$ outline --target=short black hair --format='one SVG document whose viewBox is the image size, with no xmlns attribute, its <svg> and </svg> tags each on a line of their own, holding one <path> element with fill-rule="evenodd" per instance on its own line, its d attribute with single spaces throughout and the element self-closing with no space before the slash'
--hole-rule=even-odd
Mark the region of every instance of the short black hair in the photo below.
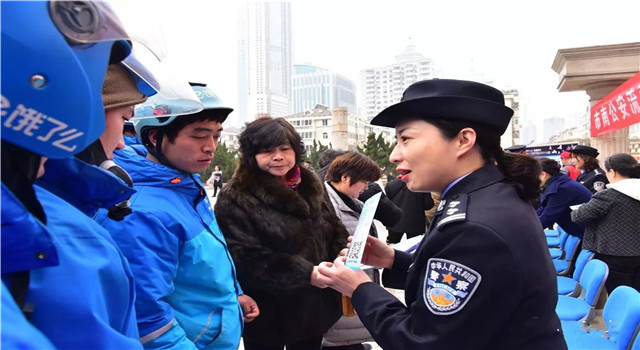
<svg viewBox="0 0 640 350">
<path fill-rule="evenodd" d="M 369 182 L 376 181 L 382 176 L 382 172 L 379 166 L 370 158 L 358 152 L 347 152 L 333 160 L 325 176 L 325 180 L 332 182 L 341 182 L 342 176 L 346 176 L 350 177 L 349 186 L 362 180 Z"/>
<path fill-rule="evenodd" d="M 552 176 L 556 175 L 560 172 L 561 168 L 560 164 L 554 160 L 549 158 L 540 158 L 538 160 L 542 168 L 542 170 Z"/>
<path fill-rule="evenodd" d="M 258 153 L 264 150 L 280 146 L 284 144 L 289 144 L 295 152 L 296 158 L 296 164 L 301 164 L 305 158 L 305 148 L 301 137 L 296 131 L 291 124 L 287 122 L 284 118 L 278 118 L 264 117 L 247 124 L 239 137 L 240 153 L 244 164 L 253 169 L 259 169 L 255 157 Z"/>
<path fill-rule="evenodd" d="M 328 165 L 336 158 L 346 153 L 348 151 L 332 149 L 327 149 L 323 153 L 322 152 L 318 158 L 318 166 L 319 168 L 323 168 Z"/>
<path fill-rule="evenodd" d="M 177 117 L 174 121 L 167 125 L 156 128 L 163 133 L 172 144 L 174 142 L 179 132 L 187 126 L 202 121 L 215 121 L 221 124 L 223 123 L 229 113 L 227 110 L 217 110 L 214 109 L 210 110 L 204 110 L 195 114 Z"/>
</svg>

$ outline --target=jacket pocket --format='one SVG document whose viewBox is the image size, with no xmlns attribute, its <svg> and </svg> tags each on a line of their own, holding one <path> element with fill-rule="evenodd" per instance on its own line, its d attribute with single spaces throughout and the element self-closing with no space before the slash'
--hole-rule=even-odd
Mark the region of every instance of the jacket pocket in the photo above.
<svg viewBox="0 0 640 350">
<path fill-rule="evenodd" d="M 217 308 L 212 310 L 209 314 L 204 327 L 193 341 L 197 348 L 201 349 L 205 347 L 214 341 L 219 337 L 223 330 L 223 314 L 224 310 L 221 308 Z"/>
<path fill-rule="evenodd" d="M 194 342 L 199 349 L 238 349 L 243 327 L 243 320 L 239 305 L 237 310 L 229 309 L 217 309 L 213 311 L 211 322 L 206 329 L 203 330 L 204 334 L 210 334 L 210 336 L 206 337 L 204 335 Z M 213 320 L 215 317 L 215 325 Z"/>
</svg>

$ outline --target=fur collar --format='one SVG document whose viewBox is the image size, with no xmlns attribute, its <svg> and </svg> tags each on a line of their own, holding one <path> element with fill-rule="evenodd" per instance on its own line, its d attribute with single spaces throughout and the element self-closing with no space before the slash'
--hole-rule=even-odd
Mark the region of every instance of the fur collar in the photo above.
<svg viewBox="0 0 640 350">
<path fill-rule="evenodd" d="M 314 212 L 321 212 L 322 204 L 326 197 L 324 187 L 318 176 L 313 172 L 301 166 L 301 182 L 296 191 L 288 187 L 278 179 L 267 173 L 260 170 L 254 172 L 241 162 L 240 162 L 232 179 L 228 185 L 228 191 L 236 197 L 246 196 L 250 196 L 254 197 L 266 205 L 279 211 L 308 217 Z"/>
</svg>

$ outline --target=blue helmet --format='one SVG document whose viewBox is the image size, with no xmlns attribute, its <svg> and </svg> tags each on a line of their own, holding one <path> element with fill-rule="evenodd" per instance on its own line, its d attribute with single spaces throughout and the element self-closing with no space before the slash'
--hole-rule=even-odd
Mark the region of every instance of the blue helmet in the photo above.
<svg viewBox="0 0 640 350">
<path fill-rule="evenodd" d="M 204 109 L 197 113 L 210 113 L 214 111 L 222 117 L 221 122 L 223 122 L 233 110 L 232 108 L 222 102 L 220 98 L 205 84 L 195 83 L 191 83 L 192 88 Z M 155 118 L 139 118 L 135 116 L 132 119 L 137 135 L 144 142 L 143 133 L 143 129 L 151 127 L 162 127 L 170 124 L 181 116 L 173 115 L 172 116 Z"/>
<path fill-rule="evenodd" d="M 99 137 L 104 130 L 105 122 L 101 91 L 108 63 L 120 61 L 130 53 L 130 46 L 126 44 L 127 35 L 117 18 L 108 6 L 100 2 L 34 1 L 8 2 L 2 1 L 1 6 L 1 64 L 2 68 L 1 91 L 2 140 L 40 155 L 52 158 L 68 157 L 84 149 Z"/>
</svg>

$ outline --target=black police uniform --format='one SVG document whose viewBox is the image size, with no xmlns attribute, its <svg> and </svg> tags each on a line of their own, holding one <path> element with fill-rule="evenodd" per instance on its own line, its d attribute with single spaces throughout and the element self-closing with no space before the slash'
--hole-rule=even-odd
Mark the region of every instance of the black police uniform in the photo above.
<svg viewBox="0 0 640 350">
<path fill-rule="evenodd" d="M 598 168 L 580 174 L 575 180 L 582 184 L 594 194 L 600 190 L 605 189 L 605 185 L 609 183 L 604 170 L 599 167 Z"/>
<path fill-rule="evenodd" d="M 556 273 L 550 257 L 539 219 L 530 205 L 519 197 L 515 189 L 494 165 L 488 165 L 473 172 L 456 184 L 444 195 L 429 232 L 414 256 L 396 250 L 393 268 L 384 272 L 383 282 L 386 287 L 405 289 L 406 306 L 375 283 L 363 283 L 353 293 L 352 302 L 361 320 L 383 349 L 567 349 L 555 309 L 557 298 Z"/>
</svg>

